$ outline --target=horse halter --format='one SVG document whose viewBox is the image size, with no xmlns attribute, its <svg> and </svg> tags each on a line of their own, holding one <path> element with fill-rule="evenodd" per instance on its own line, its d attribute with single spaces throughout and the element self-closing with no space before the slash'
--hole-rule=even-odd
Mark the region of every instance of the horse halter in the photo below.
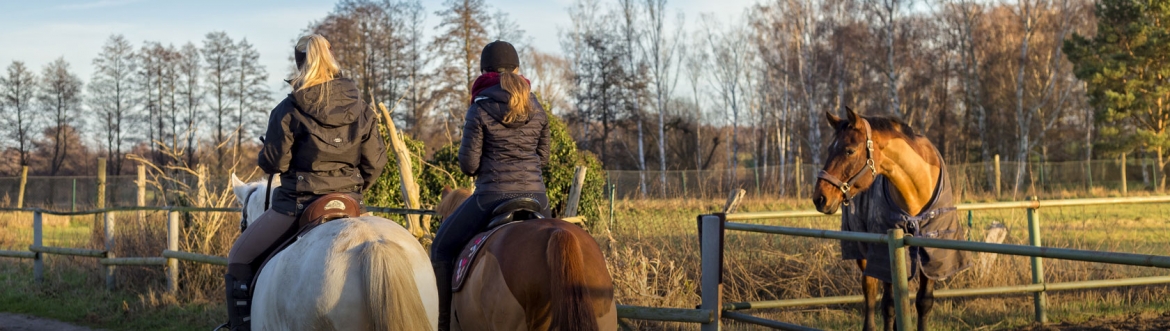
<svg viewBox="0 0 1170 331">
<path fill-rule="evenodd" d="M 819 171 L 817 178 L 828 182 L 838 188 L 842 193 L 844 198 L 843 203 L 848 206 L 853 196 L 850 195 L 850 192 L 855 183 L 866 173 L 867 168 L 872 176 L 876 177 L 877 173 L 873 153 L 874 150 L 870 126 L 863 118 L 858 117 L 864 128 L 866 137 L 865 145 L 866 145 L 866 165 L 860 169 L 845 183 L 833 175 L 827 172 L 823 169 Z"/>
</svg>

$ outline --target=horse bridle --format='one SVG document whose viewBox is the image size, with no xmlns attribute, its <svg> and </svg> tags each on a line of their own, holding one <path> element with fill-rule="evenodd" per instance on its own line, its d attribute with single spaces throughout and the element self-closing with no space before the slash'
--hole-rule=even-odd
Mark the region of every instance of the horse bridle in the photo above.
<svg viewBox="0 0 1170 331">
<path fill-rule="evenodd" d="M 247 228 L 248 224 L 247 223 L 249 216 L 248 217 L 247 206 L 250 204 L 251 194 L 249 194 L 245 199 L 243 207 L 241 210 L 241 214 L 242 218 L 240 224 L 240 233 L 244 232 Z M 270 174 L 267 185 L 265 195 L 264 206 L 263 210 L 266 211 L 269 209 L 270 205 L 272 188 L 271 188 L 273 180 L 276 174 Z"/>
<path fill-rule="evenodd" d="M 872 176 L 876 177 L 877 173 L 873 153 L 874 149 L 870 126 L 862 117 L 857 118 L 863 125 L 866 137 L 865 145 L 866 145 L 866 165 L 860 169 L 847 181 L 842 181 L 836 177 L 822 169 L 817 176 L 818 180 L 824 180 L 835 186 L 842 192 L 844 199 L 843 203 L 848 206 L 852 198 L 850 192 L 855 183 L 866 173 L 867 168 Z"/>
</svg>

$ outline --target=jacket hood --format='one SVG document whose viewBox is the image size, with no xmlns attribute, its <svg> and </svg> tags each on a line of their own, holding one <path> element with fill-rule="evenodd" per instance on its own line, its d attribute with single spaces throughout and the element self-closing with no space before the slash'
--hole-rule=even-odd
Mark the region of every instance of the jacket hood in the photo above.
<svg viewBox="0 0 1170 331">
<path fill-rule="evenodd" d="M 474 100 L 479 105 L 481 109 L 498 122 L 508 128 L 516 128 L 525 125 L 532 117 L 531 112 L 527 119 L 510 123 L 504 123 L 503 119 L 509 110 L 508 105 L 510 100 L 511 94 L 505 90 L 499 85 L 495 85 L 485 89 L 478 94 Z"/>
<path fill-rule="evenodd" d="M 357 121 L 367 106 L 361 99 L 356 84 L 348 78 L 338 78 L 331 81 L 297 91 L 291 94 L 297 107 L 302 113 L 316 121 L 323 127 L 339 127 L 348 125 Z"/>
</svg>

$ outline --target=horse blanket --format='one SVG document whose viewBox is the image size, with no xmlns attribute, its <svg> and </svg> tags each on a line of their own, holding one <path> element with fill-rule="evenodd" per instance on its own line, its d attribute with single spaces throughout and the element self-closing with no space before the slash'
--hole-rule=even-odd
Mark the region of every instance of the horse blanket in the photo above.
<svg viewBox="0 0 1170 331">
<path fill-rule="evenodd" d="M 945 164 L 940 169 L 940 176 L 931 199 L 918 215 L 910 215 L 899 207 L 891 198 L 891 194 L 896 194 L 897 188 L 884 176 L 879 175 L 869 189 L 855 196 L 849 206 L 843 206 L 841 230 L 884 234 L 895 227 L 903 229 L 908 235 L 928 238 L 962 240 L 966 238 L 966 231 L 954 206 L 954 198 Z M 909 278 L 913 279 L 919 272 L 934 280 L 943 280 L 971 266 L 968 252 L 946 249 L 915 247 L 910 245 L 908 262 Z M 888 245 L 883 243 L 876 244 L 847 241 L 841 241 L 842 259 L 847 260 L 866 259 L 867 263 L 864 274 L 888 283 L 893 282 Z"/>
</svg>

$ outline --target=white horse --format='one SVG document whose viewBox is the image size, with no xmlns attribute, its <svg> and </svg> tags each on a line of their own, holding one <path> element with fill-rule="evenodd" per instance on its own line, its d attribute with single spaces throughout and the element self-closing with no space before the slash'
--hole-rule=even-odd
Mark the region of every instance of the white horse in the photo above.
<svg viewBox="0 0 1170 331">
<path fill-rule="evenodd" d="M 259 273 L 254 291 L 251 320 L 252 330 L 436 330 L 438 318 L 438 296 L 434 273 L 427 254 L 422 246 L 405 228 L 387 219 L 371 216 L 335 220 L 320 225 L 274 256 Z M 233 191 L 245 209 L 249 224 L 264 212 L 266 183 L 262 182 L 245 183 L 232 174 Z M 277 178 L 272 186 L 280 186 Z"/>
</svg>

